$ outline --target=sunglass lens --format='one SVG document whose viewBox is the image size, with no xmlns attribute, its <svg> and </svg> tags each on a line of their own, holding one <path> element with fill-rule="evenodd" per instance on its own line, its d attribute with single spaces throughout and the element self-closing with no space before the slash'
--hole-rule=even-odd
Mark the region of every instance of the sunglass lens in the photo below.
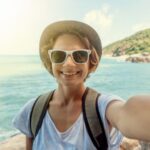
<svg viewBox="0 0 150 150">
<path fill-rule="evenodd" d="M 65 60 L 66 54 L 65 52 L 61 51 L 53 51 L 51 54 L 51 61 L 54 63 L 61 63 Z"/>
<path fill-rule="evenodd" d="M 85 51 L 75 51 L 73 54 L 73 56 L 74 60 L 78 63 L 83 63 L 87 62 L 88 57 L 88 53 Z"/>
</svg>

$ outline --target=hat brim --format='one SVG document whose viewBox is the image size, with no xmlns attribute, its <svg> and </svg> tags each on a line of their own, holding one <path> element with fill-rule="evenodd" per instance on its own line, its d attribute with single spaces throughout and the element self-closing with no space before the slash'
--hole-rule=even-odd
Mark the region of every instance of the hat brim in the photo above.
<svg viewBox="0 0 150 150">
<path fill-rule="evenodd" d="M 100 57 L 102 53 L 102 48 L 101 41 L 98 34 L 97 33 L 92 27 L 84 23 L 78 21 L 68 20 L 64 20 L 66 21 L 61 21 L 53 23 L 46 27 L 41 36 L 40 41 L 40 50 L 43 45 L 47 45 L 50 39 L 50 38 L 54 38 L 55 37 L 60 33 L 67 32 L 68 30 L 71 31 L 76 31 L 87 37 L 89 41 L 94 47 L 96 49 L 97 53 L 99 56 Z"/>
</svg>

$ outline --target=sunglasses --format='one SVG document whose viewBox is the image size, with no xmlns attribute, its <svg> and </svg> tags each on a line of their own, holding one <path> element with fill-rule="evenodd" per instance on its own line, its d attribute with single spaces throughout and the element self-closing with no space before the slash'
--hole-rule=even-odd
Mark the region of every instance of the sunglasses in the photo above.
<svg viewBox="0 0 150 150">
<path fill-rule="evenodd" d="M 70 51 L 61 50 L 57 50 L 53 49 L 54 50 L 48 50 L 48 53 L 50 57 L 51 62 L 57 64 L 61 64 L 65 62 L 67 57 L 70 55 L 74 62 L 78 64 L 83 64 L 87 62 L 89 60 L 89 56 L 91 52 L 91 50 L 84 49 L 78 50 L 70 50 L 72 51 L 68 50 Z"/>
</svg>

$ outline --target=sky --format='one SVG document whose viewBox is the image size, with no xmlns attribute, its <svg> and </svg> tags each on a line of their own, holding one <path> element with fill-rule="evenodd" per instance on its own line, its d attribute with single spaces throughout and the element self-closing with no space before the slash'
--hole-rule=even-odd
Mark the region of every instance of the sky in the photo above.
<svg viewBox="0 0 150 150">
<path fill-rule="evenodd" d="M 98 33 L 101 39 L 103 47 L 116 41 L 122 39 L 131 35 L 137 32 L 146 28 L 150 28 L 150 10 L 149 8 L 150 4 L 150 0 L 0 0 L 0 55 L 38 55 L 39 49 L 39 42 L 40 36 L 44 28 L 49 24 L 56 21 L 63 20 L 76 20 L 81 21 L 87 23 L 93 27 Z"/>
</svg>

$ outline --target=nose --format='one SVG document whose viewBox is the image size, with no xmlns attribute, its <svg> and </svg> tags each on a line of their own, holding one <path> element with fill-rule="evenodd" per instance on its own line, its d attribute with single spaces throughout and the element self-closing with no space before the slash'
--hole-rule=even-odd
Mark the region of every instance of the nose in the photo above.
<svg viewBox="0 0 150 150">
<path fill-rule="evenodd" d="M 75 66 L 75 64 L 72 57 L 70 55 L 68 56 L 67 57 L 63 65 L 64 66 Z"/>
</svg>

